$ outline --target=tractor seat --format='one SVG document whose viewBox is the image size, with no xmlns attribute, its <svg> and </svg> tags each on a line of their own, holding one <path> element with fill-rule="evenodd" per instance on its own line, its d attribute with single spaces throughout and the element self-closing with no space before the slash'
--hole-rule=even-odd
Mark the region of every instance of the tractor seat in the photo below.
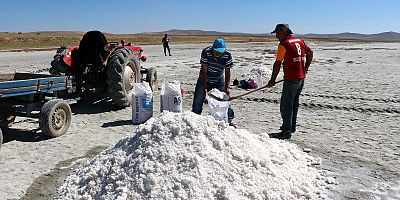
<svg viewBox="0 0 400 200">
<path fill-rule="evenodd" d="M 80 42 L 79 47 L 79 54 L 78 59 L 81 64 L 86 64 L 101 65 L 104 63 L 104 59 L 107 57 L 108 51 L 107 45 L 108 43 L 106 38 L 102 32 L 98 31 L 90 31 L 86 33 L 85 34 Z"/>
</svg>

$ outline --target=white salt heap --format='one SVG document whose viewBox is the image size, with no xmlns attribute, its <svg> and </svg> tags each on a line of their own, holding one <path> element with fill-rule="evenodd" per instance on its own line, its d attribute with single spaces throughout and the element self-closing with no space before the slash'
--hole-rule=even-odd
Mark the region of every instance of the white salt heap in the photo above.
<svg viewBox="0 0 400 200">
<path fill-rule="evenodd" d="M 133 135 L 121 140 L 114 146 L 104 151 L 67 178 L 64 184 L 59 190 L 61 199 L 229 199 L 300 199 L 315 198 L 325 196 L 321 192 L 325 186 L 327 178 L 322 176 L 319 171 L 311 166 L 315 160 L 299 149 L 296 145 L 283 141 L 272 139 L 240 129 L 235 129 L 220 121 L 215 120 L 209 116 L 200 116 L 190 112 L 178 113 L 164 112 L 157 118 L 152 118 L 138 127 Z"/>
<path fill-rule="evenodd" d="M 262 67 L 255 67 L 250 70 L 250 76 L 261 76 L 263 78 L 268 78 L 272 75 L 272 71 L 266 67 L 264 66 L 260 66 Z"/>
<path fill-rule="evenodd" d="M 255 66 L 257 67 L 253 67 L 248 73 L 244 73 L 240 76 L 244 77 L 253 78 L 260 77 L 264 79 L 270 78 L 270 77 L 272 74 L 272 70 L 264 66 Z"/>
</svg>

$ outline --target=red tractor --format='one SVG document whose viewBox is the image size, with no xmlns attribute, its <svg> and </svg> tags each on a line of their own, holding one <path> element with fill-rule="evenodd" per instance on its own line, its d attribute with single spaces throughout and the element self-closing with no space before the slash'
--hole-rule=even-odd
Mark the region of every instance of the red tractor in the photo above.
<svg viewBox="0 0 400 200">
<path fill-rule="evenodd" d="M 146 57 L 142 55 L 142 48 L 137 46 L 133 46 L 129 43 L 125 44 L 125 41 L 121 41 L 121 45 L 114 41 L 109 43 L 104 35 L 99 31 L 90 31 L 85 34 L 80 42 L 79 46 L 75 46 L 68 48 L 63 46 L 58 49 L 51 64 L 50 74 L 57 75 L 65 75 L 71 77 L 72 84 L 72 88 L 68 91 L 68 95 L 74 94 L 78 97 L 82 97 L 89 94 L 107 91 L 114 104 L 120 107 L 125 107 L 130 105 L 132 101 L 132 95 L 134 88 L 134 83 L 138 83 L 144 81 L 148 82 L 153 90 L 157 88 L 157 73 L 154 67 L 147 69 L 140 66 L 140 61 L 147 61 Z"/>
</svg>

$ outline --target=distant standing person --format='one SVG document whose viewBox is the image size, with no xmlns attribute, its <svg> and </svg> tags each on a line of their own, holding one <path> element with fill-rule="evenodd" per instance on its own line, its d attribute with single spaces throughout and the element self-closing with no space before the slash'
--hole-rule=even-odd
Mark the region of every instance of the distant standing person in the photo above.
<svg viewBox="0 0 400 200">
<path fill-rule="evenodd" d="M 193 102 L 192 107 L 192 112 L 198 114 L 202 114 L 203 105 L 206 95 L 206 93 L 214 88 L 226 93 L 229 97 L 230 93 L 229 86 L 230 85 L 231 69 L 233 65 L 232 57 L 230 52 L 226 48 L 225 42 L 222 38 L 218 38 L 214 41 L 213 45 L 206 48 L 202 51 L 200 60 L 201 68 L 195 89 Z M 233 110 L 229 108 L 228 113 L 229 123 L 233 118 Z"/>
<path fill-rule="evenodd" d="M 169 39 L 167 34 L 166 33 L 162 39 L 164 51 L 165 56 L 167 56 L 166 51 L 168 49 L 169 56 L 171 56 L 169 44 Z"/>
<path fill-rule="evenodd" d="M 283 61 L 284 80 L 280 104 L 280 111 L 283 122 L 280 133 L 273 133 L 269 135 L 271 138 L 284 139 L 290 139 L 292 135 L 296 130 L 296 125 L 299 102 L 299 97 L 304 85 L 304 80 L 305 78 L 313 58 L 313 51 L 306 45 L 304 41 L 292 35 L 293 34 L 288 24 L 277 24 L 275 29 L 271 34 L 275 33 L 280 42 L 278 48 L 276 60 L 273 66 L 273 70 L 271 78 L 266 87 L 271 87 L 275 85 L 276 78 L 280 70 L 281 65 Z"/>
</svg>

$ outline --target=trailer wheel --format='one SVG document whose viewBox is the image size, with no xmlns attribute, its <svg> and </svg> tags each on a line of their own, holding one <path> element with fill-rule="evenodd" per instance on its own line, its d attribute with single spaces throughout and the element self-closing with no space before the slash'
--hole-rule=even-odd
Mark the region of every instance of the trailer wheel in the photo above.
<svg viewBox="0 0 400 200">
<path fill-rule="evenodd" d="M 153 91 L 157 90 L 157 73 L 156 68 L 152 67 L 150 67 L 147 72 L 146 77 L 146 82 L 148 82 L 152 90 Z"/>
<path fill-rule="evenodd" d="M 130 49 L 121 48 L 112 53 L 108 63 L 107 78 L 108 92 L 111 98 L 116 105 L 120 107 L 126 107 L 130 105 L 132 101 L 132 96 L 134 88 L 134 83 L 138 83 L 141 79 L 140 68 L 137 58 L 133 51 L 129 50 Z"/>
<path fill-rule="evenodd" d="M 39 114 L 39 126 L 43 133 L 52 137 L 57 137 L 62 135 L 66 133 L 71 123 L 71 118 L 72 114 L 70 106 L 62 100 L 58 99 L 54 99 L 56 100 L 51 100 L 45 103 L 42 108 Z"/>
<path fill-rule="evenodd" d="M 17 116 L 1 115 L 0 113 L 0 128 L 6 128 L 8 127 L 15 121 L 16 117 Z"/>
</svg>

